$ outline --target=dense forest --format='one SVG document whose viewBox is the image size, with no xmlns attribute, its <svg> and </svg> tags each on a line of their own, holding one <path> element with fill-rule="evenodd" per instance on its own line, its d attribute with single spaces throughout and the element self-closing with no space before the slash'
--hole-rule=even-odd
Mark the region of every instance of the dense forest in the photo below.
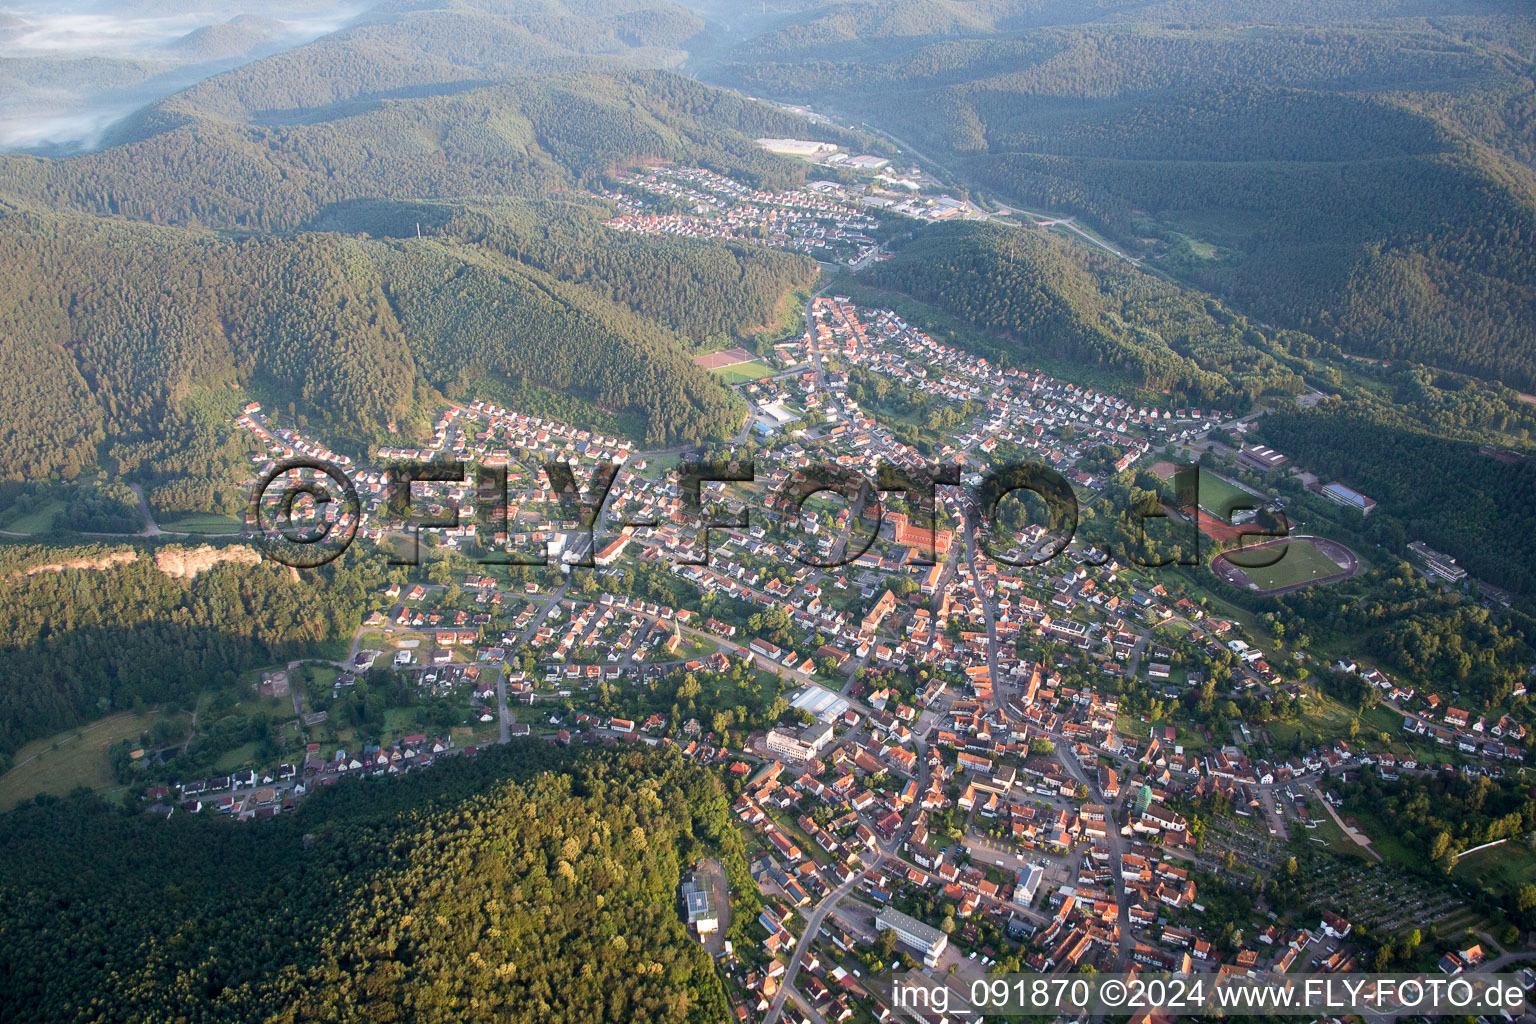
<svg viewBox="0 0 1536 1024">
<path fill-rule="evenodd" d="M 404 777 L 342 784 L 311 796 L 294 813 L 243 825 L 209 815 L 127 816 L 89 798 L 41 801 L 6 815 L 0 836 L 0 940 L 8 952 L 0 969 L 0 991 L 9 1015 L 34 1021 L 174 1019 L 188 1021 L 630 1021 L 718 1023 L 730 1014 L 707 952 L 686 933 L 676 906 L 679 877 L 699 857 L 722 854 L 746 873 L 724 792 L 713 776 L 667 752 L 583 753 L 534 742 L 488 748 Z"/>
<path fill-rule="evenodd" d="M 242 672 L 312 652 L 319 643 L 353 635 L 382 581 L 383 563 L 360 555 L 349 555 L 303 579 L 279 564 L 221 564 L 189 580 L 174 579 L 157 568 L 152 556 L 141 551 L 135 561 L 105 569 L 81 568 L 26 573 L 28 568 L 101 558 L 122 546 L 67 548 L 7 544 L 0 547 L 0 573 L 7 599 L 0 603 L 0 755 L 8 754 L 30 739 L 69 728 L 111 712 L 157 702 L 175 706 L 193 700 L 202 689 L 232 684 Z"/>
<path fill-rule="evenodd" d="M 452 394 L 485 375 L 537 382 L 540 386 L 577 394 L 631 419 L 631 434 L 652 446 L 734 432 L 745 415 L 744 403 L 692 363 L 664 332 L 627 312 L 521 265 L 488 260 L 475 250 L 407 243 L 384 259 L 386 292 L 426 377 Z"/>
<path fill-rule="evenodd" d="M 573 394 L 599 419 L 617 422 L 636 439 L 659 444 L 725 436 L 738 427 L 745 408 L 685 356 L 695 343 L 731 341 L 776 324 L 791 293 L 815 276 L 810 260 L 760 247 L 633 237 L 612 239 L 588 191 L 616 170 L 659 160 L 706 166 L 776 189 L 803 180 L 806 167 L 757 148 L 756 135 L 804 132 L 800 119 L 673 74 L 606 62 L 562 61 L 559 73 L 529 65 L 529 31 L 554 32 L 538 55 L 615 37 L 663 35 L 678 9 L 635 3 L 623 22 L 608 25 L 596 10 L 540 19 L 523 12 L 408 12 L 233 71 L 161 101 L 119 129 L 119 145 L 61 160 L 0 155 L 0 274 L 12 284 L 0 301 L 0 348 L 15 371 L 0 386 L 0 478 L 68 478 L 108 457 L 145 483 L 157 509 L 222 508 L 238 452 L 226 447 L 227 423 L 207 423 L 211 396 L 236 387 L 330 427 L 335 443 L 362 443 L 386 428 L 420 427 L 420 403 L 438 389 L 462 394 L 480 378 Z M 494 79 L 453 77 L 489 58 L 492 40 L 517 35 Z M 454 35 L 449 23 L 465 17 L 497 29 L 484 37 Z M 385 45 L 420 54 L 424 63 L 369 60 Z M 439 244 L 413 245 L 418 224 Z M 436 307 L 424 302 L 423 289 L 441 289 Z"/>
<path fill-rule="evenodd" d="M 1527 257 L 1536 241 L 1536 179 L 1531 170 L 1530 128 L 1536 109 L 1529 22 L 1473 4 L 1452 4 L 1432 23 L 1388 3 L 1318 3 L 1269 11 L 1275 23 L 1255 31 L 1265 4 L 1151 5 L 1129 16 L 1111 5 L 998 3 L 961 5 L 935 2 L 843 4 L 742 45 L 713 76 L 756 93 L 816 104 L 878 124 L 986 187 L 996 200 L 1075 215 L 1190 282 L 1231 299 L 1241 308 L 1370 356 L 1411 359 L 1536 389 L 1536 268 Z"/>
<path fill-rule="evenodd" d="M 1034 230 L 962 222 L 929 228 L 872 272 L 874 284 L 935 306 L 979 331 L 1006 339 L 1015 346 L 1013 361 L 1027 366 L 1032 353 L 1108 370 L 1147 390 L 1167 392 L 1198 405 L 1243 407 L 1264 392 L 1297 394 L 1305 387 L 1301 376 L 1273 354 L 1281 351 L 1261 334 L 1215 304 L 1126 265 L 1122 261 Z"/>
<path fill-rule="evenodd" d="M 1450 774 L 1438 776 L 1407 776 L 1397 782 L 1386 782 L 1369 773 L 1363 773 L 1340 787 L 1347 809 L 1366 813 L 1383 823 L 1391 823 L 1394 841 L 1409 849 L 1429 872 L 1444 875 L 1455 871 L 1459 853 L 1489 842 L 1507 841 L 1512 857 L 1524 856 L 1531 846 L 1527 837 L 1536 827 L 1536 802 L 1530 788 L 1519 783 Z M 1528 928 L 1536 926 L 1536 887 L 1527 878 L 1510 885 L 1506 875 L 1487 882 L 1481 877 L 1475 879 L 1488 909 L 1498 907 Z M 1502 850 L 1489 855 L 1497 859 Z"/>
<path fill-rule="evenodd" d="M 11 526 L 12 520 L 49 507 L 56 501 L 60 507 L 52 514 L 51 531 L 58 532 L 116 533 L 125 534 L 139 533 L 143 525 L 136 496 L 128 486 L 118 481 L 81 481 L 75 484 L 50 486 L 44 481 L 8 481 L 0 485 L 0 504 L 7 506 L 0 514 L 0 528 Z"/>
<path fill-rule="evenodd" d="M 1434 436 L 1403 412 L 1379 404 L 1330 402 L 1310 411 L 1283 412 L 1260 419 L 1257 436 L 1329 480 L 1338 479 L 1380 503 L 1358 526 L 1364 533 L 1402 555 L 1415 539 L 1454 556 L 1474 577 L 1527 594 L 1536 589 L 1536 460 L 1463 441 Z"/>
<path fill-rule="evenodd" d="M 787 291 L 808 285 L 815 277 L 815 264 L 806 256 L 739 242 L 620 234 L 603 227 L 606 208 L 574 202 L 425 203 L 361 200 L 334 206 L 310 225 L 312 229 L 360 233 L 382 238 L 410 238 L 417 232 L 481 247 L 592 292 L 696 342 L 737 339 L 773 325 Z"/>
<path fill-rule="evenodd" d="M 805 131 L 805 122 L 675 75 L 610 69 L 516 78 L 403 98 L 380 99 L 309 109 L 291 119 L 277 117 L 264 105 L 287 101 L 267 94 L 279 85 L 245 83 L 267 97 L 225 114 L 225 95 L 245 79 L 270 72 L 265 60 L 163 101 L 178 114 L 146 137 L 63 161 L 0 156 L 0 198 L 19 206 L 42 206 L 158 223 L 257 232 L 294 230 L 337 202 L 373 198 L 390 199 L 540 197 L 593 185 L 617 168 L 671 160 L 730 172 L 770 188 L 802 182 L 808 166 L 778 158 L 754 145 L 754 135 Z M 355 82 L 356 54 L 324 76 Z M 275 59 L 299 58 L 308 48 Z M 322 73 L 312 66 L 303 78 Z"/>
<path fill-rule="evenodd" d="M 664 286 L 623 293 L 605 278 L 600 289 L 551 280 L 545 272 L 480 247 L 401 239 L 360 242 L 333 234 L 235 240 L 179 229 L 1 213 L 0 261 L 13 285 L 0 300 L 1 345 L 12 367 L 0 406 L 0 475 L 31 478 L 56 474 L 68 479 L 106 454 L 149 478 L 179 476 L 182 463 L 233 484 L 217 452 L 229 438 L 228 420 L 199 423 L 199 394 L 244 386 L 280 406 L 296 400 L 308 419 L 362 438 L 411 414 L 420 383 L 445 390 L 485 374 L 573 392 L 633 424 L 636 438 L 658 443 L 734 432 L 743 413 L 733 396 L 692 364 L 671 328 L 614 303 L 603 290 L 654 313 L 665 304 Z M 670 289 L 692 294 L 669 319 L 680 326 L 692 324 L 691 310 L 717 304 L 739 314 L 698 320 L 700 332 L 732 334 L 768 314 L 805 273 L 799 261 L 768 262 L 762 271 L 744 272 L 750 255 L 708 252 L 671 259 Z M 582 276 L 578 252 L 556 267 L 572 279 Z M 447 305 L 422 305 L 427 288 Z M 586 270 L 596 277 L 624 257 Z"/>
</svg>

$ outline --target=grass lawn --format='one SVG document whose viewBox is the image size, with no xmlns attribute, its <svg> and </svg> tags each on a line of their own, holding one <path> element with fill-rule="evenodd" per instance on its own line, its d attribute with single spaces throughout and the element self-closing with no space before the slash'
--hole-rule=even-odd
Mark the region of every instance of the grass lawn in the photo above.
<svg viewBox="0 0 1536 1024">
<path fill-rule="evenodd" d="M 1303 712 L 1298 719 L 1289 721 L 1271 721 L 1263 724 L 1278 751 L 1288 751 L 1293 740 L 1300 734 L 1305 750 L 1317 746 L 1330 746 L 1335 739 L 1347 737 L 1348 723 L 1355 717 L 1354 713 L 1337 702 L 1324 697 L 1306 699 Z M 1368 738 L 1368 728 L 1363 722 L 1360 737 Z"/>
<path fill-rule="evenodd" d="M 1536 854 L 1519 837 L 1459 859 L 1453 875 L 1460 879 L 1474 881 L 1497 893 L 1512 895 L 1523 885 L 1536 880 Z"/>
<path fill-rule="evenodd" d="M 1170 620 L 1166 622 L 1157 624 L 1154 628 L 1154 639 L 1184 639 L 1194 628 L 1191 624 L 1183 621 Z"/>
<path fill-rule="evenodd" d="M 678 652 L 670 657 L 686 660 L 704 657 L 714 652 L 715 648 L 714 643 L 701 640 L 692 640 L 681 647 Z"/>
<path fill-rule="evenodd" d="M 1217 255 L 1216 247 L 1210 243 L 1198 240 L 1186 235 L 1180 235 L 1190 253 L 1205 261 L 1215 259 Z"/>
<path fill-rule="evenodd" d="M 52 529 L 55 515 L 65 509 L 63 503 L 55 499 L 51 499 L 24 516 L 20 517 L 4 528 L 13 532 L 27 534 L 45 533 Z"/>
<path fill-rule="evenodd" d="M 214 772 L 226 773 L 239 768 L 254 760 L 256 744 L 252 742 L 241 745 L 226 752 L 219 758 L 214 767 Z"/>
<path fill-rule="evenodd" d="M 6 811 L 42 792 L 63 796 L 81 785 L 96 789 L 115 786 L 106 755 L 107 748 L 121 739 L 138 737 L 163 716 L 158 712 L 116 714 L 76 730 L 71 730 L 28 743 L 16 755 L 14 769 L 0 777 L 0 811 Z"/>
<path fill-rule="evenodd" d="M 1164 718 L 1150 724 L 1133 715 L 1119 715 L 1116 721 L 1116 731 L 1121 734 L 1145 740 L 1154 728 L 1161 743 L 1164 727 L 1171 725 L 1175 728 L 1176 738 L 1175 743 L 1189 752 L 1199 751 L 1209 745 L 1202 735 L 1191 725 Z"/>
<path fill-rule="evenodd" d="M 1287 543 L 1252 554 L 1235 552 L 1229 553 L 1229 561 L 1243 571 L 1253 583 L 1266 590 L 1287 586 L 1336 575 L 1343 570 L 1339 565 L 1308 541 L 1294 540 Z M 1249 568 L 1242 563 L 1252 560 L 1267 560 L 1274 557 L 1277 550 L 1284 553 L 1274 564 L 1260 568 Z"/>
<path fill-rule="evenodd" d="M 430 728 L 416 726 L 417 714 L 424 709 L 420 707 L 402 707 L 398 708 L 387 708 L 384 712 L 384 723 L 382 731 L 382 738 L 385 743 L 419 732 L 432 732 Z"/>
<path fill-rule="evenodd" d="M 1201 507 L 1227 521 L 1235 509 L 1257 505 L 1261 500 L 1244 489 L 1209 470 L 1201 467 L 1198 479 L 1199 485 L 1198 502 Z"/>
<path fill-rule="evenodd" d="M 1399 829 L 1371 813 L 1353 806 L 1348 806 L 1339 812 L 1342 819 L 1350 822 L 1370 839 L 1372 848 L 1381 855 L 1386 863 L 1421 869 L 1426 865 L 1421 855 L 1401 842 L 1398 837 Z"/>
<path fill-rule="evenodd" d="M 774 375 L 776 371 L 763 360 L 752 360 L 716 370 L 709 371 L 718 376 L 728 385 L 742 383 L 760 379 Z"/>
<path fill-rule="evenodd" d="M 156 522 L 163 529 L 174 532 L 185 532 L 214 535 L 238 534 L 243 528 L 243 524 L 235 518 L 211 513 L 191 512 L 172 513 L 157 515 Z"/>
<path fill-rule="evenodd" d="M 416 657 L 416 664 L 421 664 L 435 646 L 435 632 L 413 630 L 409 627 L 391 627 L 384 629 L 366 629 L 360 635 L 357 646 L 358 652 L 371 651 L 383 652 L 378 662 L 381 666 L 400 650 L 407 649 L 399 647 L 400 641 L 418 640 L 418 646 L 412 650 Z"/>
<path fill-rule="evenodd" d="M 806 856 L 823 865 L 830 862 L 830 856 L 799 827 L 796 818 L 800 812 L 795 807 L 788 810 L 778 810 L 771 816 L 780 829 L 797 845 Z"/>
<path fill-rule="evenodd" d="M 670 455 L 652 456 L 646 457 L 642 460 L 636 460 L 646 462 L 646 468 L 640 475 L 655 482 L 671 474 L 681 459 L 681 455 L 669 454 Z"/>
<path fill-rule="evenodd" d="M 1350 857 L 1365 861 L 1370 860 L 1368 854 L 1356 843 L 1346 835 L 1325 811 L 1322 817 L 1318 818 L 1316 828 L 1306 830 L 1307 836 L 1323 841 L 1333 853 L 1345 857 Z"/>
<path fill-rule="evenodd" d="M 271 697 L 258 694 L 252 682 L 250 690 L 238 700 L 229 705 L 215 717 L 221 717 L 233 715 L 277 721 L 285 721 L 294 718 L 292 696 Z M 199 700 L 199 731 L 204 731 L 203 726 L 210 724 L 215 716 L 210 708 L 210 703 L 218 695 L 217 691 L 204 691 Z M 300 682 L 296 672 L 292 682 L 296 684 Z"/>
</svg>

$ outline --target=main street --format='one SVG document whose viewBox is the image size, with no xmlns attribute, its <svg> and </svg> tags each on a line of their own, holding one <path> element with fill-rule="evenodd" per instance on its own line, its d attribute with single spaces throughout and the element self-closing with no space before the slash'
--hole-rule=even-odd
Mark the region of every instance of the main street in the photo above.
<svg viewBox="0 0 1536 1024">
<path fill-rule="evenodd" d="M 963 528 L 967 559 L 974 587 L 982 605 L 987 637 L 987 652 L 988 670 L 993 696 L 993 706 L 999 709 L 1003 707 L 1002 677 L 999 666 L 998 644 L 992 594 L 986 593 L 983 588 L 982 578 L 979 571 L 977 551 L 979 544 L 976 536 L 978 527 L 976 520 L 971 514 L 965 514 Z"/>
<path fill-rule="evenodd" d="M 570 580 L 568 576 L 558 588 L 549 595 L 539 613 L 535 615 L 518 639 L 515 649 L 526 647 L 538 629 L 564 597 L 570 587 Z M 510 741 L 510 728 L 513 717 L 509 711 L 506 696 L 506 671 L 498 671 L 497 687 L 498 705 L 499 740 L 502 744 Z"/>
<path fill-rule="evenodd" d="M 987 655 L 994 707 L 1002 708 L 1004 701 L 1003 678 L 999 670 L 999 651 L 992 595 L 984 592 L 982 579 L 978 569 L 977 524 L 972 516 L 966 515 L 964 526 L 966 549 L 974 584 L 982 604 L 987 634 Z M 1123 971 L 1130 961 L 1132 938 L 1129 920 L 1129 896 L 1124 881 L 1122 864 L 1123 842 L 1115 818 L 1116 808 L 1106 803 L 1106 835 L 1119 914 L 1119 941 L 1115 970 Z M 1090 792 L 1104 799 L 1096 778 L 1090 779 L 1062 736 L 1055 737 L 1055 755 L 1066 771 Z M 1138 661 L 1150 634 L 1144 634 L 1137 643 L 1132 664 Z"/>
<path fill-rule="evenodd" d="M 850 895 L 867 876 L 888 858 L 895 859 L 902 844 L 910 834 L 921 809 L 920 803 L 914 802 L 906 811 L 901 828 L 887 841 L 877 844 L 878 855 L 860 871 L 825 896 L 812 910 L 803 929 L 797 937 L 792 956 L 763 1024 L 777 1024 L 787 998 L 796 995 L 798 1004 L 804 1002 L 794 990 L 794 981 L 805 955 L 826 919 L 843 899 Z M 917 785 L 920 792 L 927 789 L 929 772 L 926 754 L 926 733 L 915 736 L 914 744 L 918 757 Z"/>
<path fill-rule="evenodd" d="M 1117 904 L 1119 908 L 1119 946 L 1115 967 L 1115 971 L 1124 971 L 1129 964 L 1133 941 L 1129 918 L 1130 902 L 1123 874 L 1122 858 L 1124 851 L 1123 839 L 1117 821 L 1117 807 L 1106 802 L 1106 837 Z M 1059 738 L 1054 747 L 1056 759 L 1073 778 L 1103 801 L 1104 795 L 1098 788 L 1097 779 L 1090 779 L 1064 740 Z"/>
</svg>

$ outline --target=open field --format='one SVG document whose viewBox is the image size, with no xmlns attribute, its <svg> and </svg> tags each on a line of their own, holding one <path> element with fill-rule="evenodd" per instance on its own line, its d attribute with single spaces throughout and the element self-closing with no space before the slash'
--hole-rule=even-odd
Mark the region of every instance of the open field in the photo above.
<svg viewBox="0 0 1536 1024">
<path fill-rule="evenodd" d="M 1387 864 L 1400 866 L 1420 871 L 1427 866 L 1422 855 L 1407 845 L 1399 838 L 1400 830 L 1365 808 L 1349 805 L 1338 812 L 1343 820 L 1369 837 L 1373 849 L 1379 853 Z"/>
<path fill-rule="evenodd" d="M 1161 740 L 1165 727 L 1172 725 L 1176 731 L 1175 744 L 1182 747 L 1187 751 L 1196 752 L 1204 749 L 1210 745 L 1193 724 L 1164 717 L 1151 724 L 1136 716 L 1121 713 L 1116 720 L 1116 729 L 1119 733 L 1144 739 L 1155 729 L 1157 735 Z"/>
<path fill-rule="evenodd" d="M 1478 880 L 1489 889 L 1512 896 L 1520 886 L 1536 880 L 1536 854 L 1518 837 L 1501 844 L 1460 858 L 1454 872 L 1455 877 L 1464 880 Z"/>
<path fill-rule="evenodd" d="M 217 535 L 240 533 L 244 525 L 232 517 L 211 513 L 184 512 L 158 516 L 156 522 L 162 529 L 173 532 L 184 532 Z"/>
<path fill-rule="evenodd" d="M 50 499 L 40 505 L 31 512 L 16 519 L 5 528 L 11 532 L 28 535 L 49 532 L 52 528 L 55 515 L 65 510 L 63 503 L 56 499 Z"/>
<path fill-rule="evenodd" d="M 1297 537 L 1246 547 L 1241 551 L 1225 552 L 1212 560 L 1211 567 L 1218 577 L 1229 584 L 1266 593 L 1284 592 L 1319 583 L 1335 582 L 1352 576 L 1358 570 L 1358 561 L 1350 550 L 1335 542 L 1313 537 Z M 1284 554 L 1270 566 L 1255 566 L 1253 562 L 1266 561 L 1273 557 L 1277 548 Z"/>
<path fill-rule="evenodd" d="M 1204 509 L 1229 522 L 1235 510 L 1260 504 L 1262 499 L 1220 476 L 1202 468 L 1199 473 L 1198 504 Z"/>
<path fill-rule="evenodd" d="M 727 384 L 734 384 L 748 382 L 772 376 L 776 371 L 766 363 L 760 360 L 753 360 L 749 362 L 740 363 L 711 371 Z"/>
<path fill-rule="evenodd" d="M 1309 749 L 1313 746 L 1330 744 L 1336 739 L 1347 736 L 1348 723 L 1355 717 L 1354 713 L 1329 697 L 1309 698 L 1304 702 L 1302 714 L 1294 720 L 1276 720 L 1265 723 L 1263 727 L 1279 750 L 1289 750 L 1294 740 L 1299 736 Z"/>
<path fill-rule="evenodd" d="M 1195 256 L 1203 260 L 1214 260 L 1217 256 L 1217 249 L 1215 245 L 1197 239 L 1187 235 L 1179 234 L 1178 236 L 1184 243 L 1188 251 Z"/>
<path fill-rule="evenodd" d="M 1321 817 L 1317 818 L 1315 828 L 1305 830 L 1309 838 L 1319 840 L 1337 855 L 1366 861 L 1370 858 L 1363 848 L 1353 840 L 1324 812 Z"/>
<path fill-rule="evenodd" d="M 63 796 L 81 785 L 95 789 L 115 785 L 106 756 L 108 748 L 121 739 L 137 737 L 162 717 L 162 713 L 151 711 L 115 715 L 76 730 L 71 730 L 31 742 L 22 748 L 15 757 L 15 767 L 0 778 L 0 811 L 6 811 L 43 792 Z"/>
</svg>

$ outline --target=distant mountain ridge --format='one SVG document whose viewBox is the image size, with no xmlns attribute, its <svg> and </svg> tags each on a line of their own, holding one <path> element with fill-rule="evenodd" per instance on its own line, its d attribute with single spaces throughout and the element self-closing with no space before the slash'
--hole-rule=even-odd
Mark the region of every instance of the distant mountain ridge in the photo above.
<svg viewBox="0 0 1536 1024">
<path fill-rule="evenodd" d="M 1499 3 L 1462 2 L 1432 6 L 1388 0 L 1323 0 L 1301 5 L 1228 3 L 1072 4 L 1010 0 L 971 4 L 933 0 L 897 5 L 883 2 L 831 4 L 743 45 L 705 76 L 762 95 L 820 106 L 888 129 L 1012 205 L 1075 215 L 1161 267 L 1250 311 L 1365 355 L 1418 361 L 1531 389 L 1536 386 L 1536 229 L 1536 18 Z"/>
<path fill-rule="evenodd" d="M 0 213 L 11 227 L 0 251 L 0 272 L 23 284 L 0 301 L 12 363 L 27 372 L 0 385 L 0 476 L 29 477 L 58 468 L 69 474 L 109 454 L 151 476 L 185 468 L 187 447 L 218 446 L 186 417 L 185 402 L 212 387 L 247 386 L 359 440 L 391 423 L 407 423 L 430 393 L 459 394 L 482 375 L 569 393 L 642 442 L 659 446 L 727 436 L 739 428 L 746 405 L 687 358 L 692 342 L 735 338 L 770 323 L 784 298 L 814 275 L 809 259 L 756 246 L 612 235 L 588 191 L 614 171 L 658 161 L 708 166 L 775 189 L 803 180 L 807 166 L 766 153 L 752 141 L 760 135 L 804 133 L 804 120 L 667 72 L 634 68 L 619 34 L 645 44 L 700 32 L 701 19 L 670 5 L 637 3 L 595 19 L 576 4 L 507 16 L 466 6 L 445 13 L 379 8 L 367 24 L 229 72 L 156 103 L 121 128 L 121 144 L 64 160 L 0 156 Z M 428 241 L 358 218 L 360 206 L 428 203 Z"/>
</svg>

